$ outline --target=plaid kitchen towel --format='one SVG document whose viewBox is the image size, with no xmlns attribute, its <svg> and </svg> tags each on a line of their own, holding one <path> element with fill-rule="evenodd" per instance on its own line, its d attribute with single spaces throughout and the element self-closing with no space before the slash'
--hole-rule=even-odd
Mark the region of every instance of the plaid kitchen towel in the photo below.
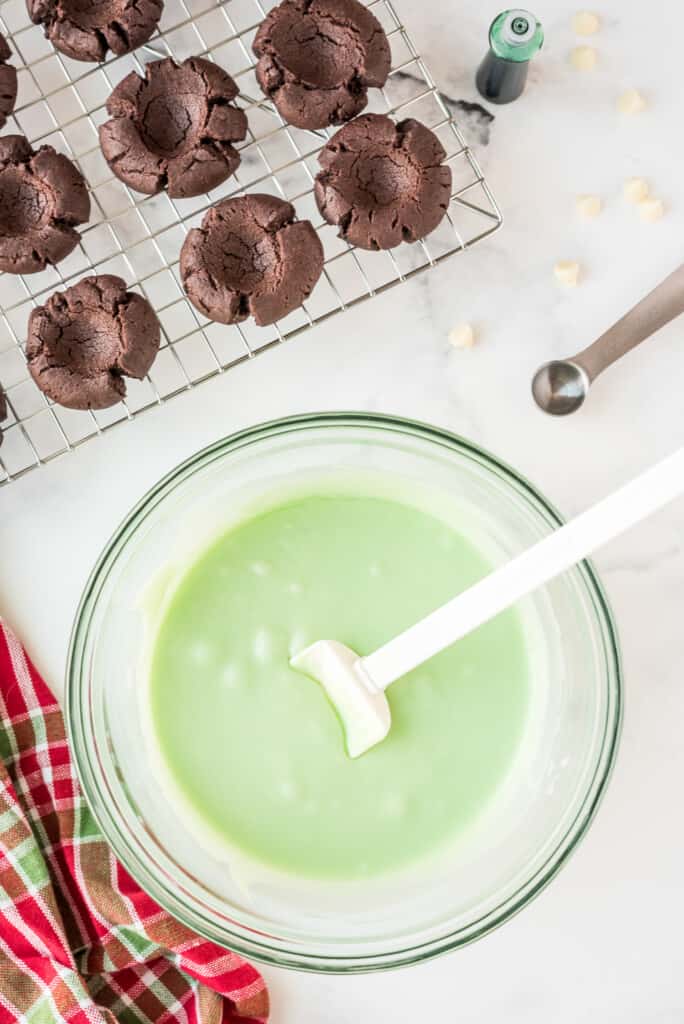
<svg viewBox="0 0 684 1024">
<path fill-rule="evenodd" d="M 140 890 L 115 859 L 101 836 L 80 791 L 70 759 L 60 708 L 12 633 L 0 621 L 0 1024 L 176 1024 L 253 1024 L 267 1020 L 269 996 L 259 972 L 239 957 L 196 936 L 171 918 Z"/>
</svg>

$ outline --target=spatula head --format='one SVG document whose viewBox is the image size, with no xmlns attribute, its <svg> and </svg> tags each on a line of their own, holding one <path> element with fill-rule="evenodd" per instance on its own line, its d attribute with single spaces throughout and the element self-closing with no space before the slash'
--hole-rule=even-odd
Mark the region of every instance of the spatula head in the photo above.
<svg viewBox="0 0 684 1024">
<path fill-rule="evenodd" d="M 358 757 L 383 740 L 388 733 L 391 725 L 390 707 L 383 690 L 374 690 L 369 680 L 365 679 L 359 655 L 350 648 L 336 641 L 318 641 L 293 657 L 289 662 L 292 667 L 320 683 L 324 689 L 340 720 L 344 730 L 347 753 L 352 758 Z"/>
</svg>

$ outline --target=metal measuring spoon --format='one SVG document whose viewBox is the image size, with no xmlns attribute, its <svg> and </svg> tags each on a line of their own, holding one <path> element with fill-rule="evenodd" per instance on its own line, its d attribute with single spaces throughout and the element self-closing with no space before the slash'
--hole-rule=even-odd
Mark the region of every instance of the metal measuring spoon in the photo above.
<svg viewBox="0 0 684 1024">
<path fill-rule="evenodd" d="M 533 378 L 532 390 L 535 401 L 542 410 L 550 414 L 560 416 L 574 412 L 584 403 L 592 383 L 604 370 L 684 311 L 684 264 L 670 275 L 591 345 L 570 359 L 553 361 L 541 366 Z"/>
</svg>

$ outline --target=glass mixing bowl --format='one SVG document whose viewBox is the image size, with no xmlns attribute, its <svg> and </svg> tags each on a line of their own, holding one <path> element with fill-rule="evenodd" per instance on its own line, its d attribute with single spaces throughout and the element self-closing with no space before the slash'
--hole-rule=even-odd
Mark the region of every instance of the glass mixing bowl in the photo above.
<svg viewBox="0 0 684 1024">
<path fill-rule="evenodd" d="M 527 904 L 554 876 L 588 828 L 607 783 L 615 755 L 621 715 L 621 675 L 616 633 L 604 595 L 591 565 L 583 563 L 525 601 L 521 610 L 530 627 L 532 685 L 529 719 L 518 760 L 492 813 L 484 812 L 447 854 L 395 875 L 356 882 L 324 884 L 267 876 L 246 880 L 216 851 L 201 843 L 160 786 L 141 709 L 141 665 L 146 639 L 140 596 L 190 537 L 208 542 L 248 499 L 252 504 L 275 487 L 323 474 L 400 479 L 418 494 L 442 494 L 457 508 L 466 532 L 499 564 L 558 527 L 560 517 L 543 497 L 517 473 L 471 443 L 434 428 L 394 418 L 356 414 L 321 414 L 288 419 L 247 430 L 205 449 L 167 476 L 137 505 L 106 548 L 85 590 L 72 636 L 67 677 L 67 717 L 73 753 L 84 792 L 104 834 L 121 862 L 148 893 L 174 916 L 205 937 L 257 960 L 317 971 L 346 972 L 374 970 L 413 963 L 464 945 L 495 928 Z M 221 779 L 219 785 L 239 784 L 239 780 Z"/>
</svg>

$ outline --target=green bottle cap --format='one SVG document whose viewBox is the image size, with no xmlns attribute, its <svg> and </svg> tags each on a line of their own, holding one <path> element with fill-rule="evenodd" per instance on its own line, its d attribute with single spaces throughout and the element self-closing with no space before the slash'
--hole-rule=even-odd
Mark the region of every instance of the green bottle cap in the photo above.
<svg viewBox="0 0 684 1024">
<path fill-rule="evenodd" d="M 542 25 L 534 15 L 524 9 L 511 9 L 500 13 L 491 24 L 489 32 L 490 47 L 496 56 L 512 62 L 528 62 L 543 46 L 544 36 Z"/>
</svg>

